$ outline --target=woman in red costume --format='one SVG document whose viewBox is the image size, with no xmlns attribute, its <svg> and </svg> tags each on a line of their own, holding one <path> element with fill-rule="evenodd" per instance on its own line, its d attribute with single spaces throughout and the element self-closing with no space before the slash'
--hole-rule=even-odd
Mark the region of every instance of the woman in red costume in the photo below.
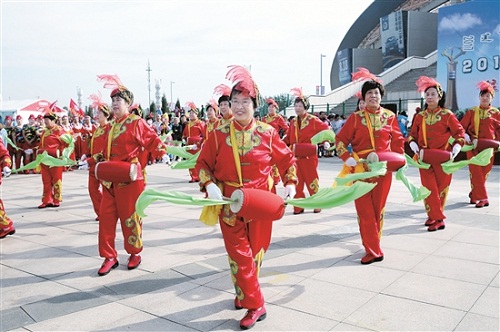
<svg viewBox="0 0 500 332">
<path fill-rule="evenodd" d="M 183 133 L 183 139 L 186 139 L 187 144 L 192 147 L 188 150 L 192 155 L 196 154 L 201 147 L 204 137 L 206 129 L 205 130 L 205 125 L 198 117 L 199 112 L 196 106 L 193 102 L 188 102 L 187 105 L 189 108 L 189 121 L 184 128 Z M 188 170 L 191 178 L 189 182 L 191 183 L 200 181 L 197 170 L 193 168 Z"/>
<path fill-rule="evenodd" d="M 219 114 L 217 103 L 212 99 L 207 103 L 206 108 L 207 119 L 205 123 L 206 132 L 205 133 L 204 137 L 207 138 L 210 132 L 211 132 L 217 127 L 219 120 L 218 116 Z"/>
<path fill-rule="evenodd" d="M 139 253 L 143 250 L 142 233 L 142 220 L 135 211 L 135 202 L 144 189 L 144 180 L 141 172 L 135 181 L 110 182 L 103 178 L 103 193 L 99 215 L 99 255 L 105 259 L 97 274 L 102 276 L 108 274 L 110 270 L 118 266 L 117 252 L 115 248 L 115 241 L 117 220 L 120 219 L 125 249 L 130 256 L 127 264 L 128 270 L 137 268 L 141 261 Z M 141 118 L 129 112 L 129 108 L 133 101 L 133 94 L 121 82 L 116 75 L 99 75 L 98 80 L 105 82 L 104 87 L 113 89 L 110 95 L 112 100 L 112 111 L 115 118 L 112 122 L 103 152 L 93 155 L 89 162 L 89 166 L 98 161 L 119 161 L 134 164 L 140 171 L 139 158 L 142 148 L 149 151 L 156 157 L 163 157 L 166 153 L 166 147 L 153 129 Z"/>
<path fill-rule="evenodd" d="M 68 146 L 61 140 L 61 136 L 66 133 L 62 127 L 56 124 L 57 115 L 52 111 L 55 106 L 55 102 L 54 101 L 46 110 L 44 114 L 44 119 L 45 129 L 41 137 L 38 153 L 43 153 L 45 150 L 51 156 L 57 158 L 62 155 L 63 150 Z M 43 185 L 43 191 L 42 204 L 37 207 L 41 209 L 48 207 L 59 207 L 62 200 L 62 177 L 64 166 L 50 167 L 44 164 L 41 164 L 41 173 Z"/>
<path fill-rule="evenodd" d="M 8 235 L 11 235 L 15 233 L 15 229 L 12 220 L 6 215 L 4 205 L 2 200 L 0 196 L 0 239 L 4 238 Z M 2 170 L 0 174 L 0 187 L 2 184 L 2 176 L 7 177 L 11 175 L 11 169 L 12 163 L 11 158 L 9 152 L 5 147 L 2 140 L 0 138 L 0 166 Z"/>
<path fill-rule="evenodd" d="M 262 121 L 272 126 L 278 133 L 278 134 L 287 132 L 289 127 L 287 123 L 281 115 L 277 114 L 278 105 L 274 99 L 268 98 L 266 102 L 268 106 L 268 114 L 265 115 Z M 276 193 L 276 186 L 280 181 L 280 177 L 279 172 L 277 168 L 273 166 L 272 176 L 274 184 L 273 188 L 273 192 Z"/>
<path fill-rule="evenodd" d="M 320 120 L 317 116 L 307 113 L 310 106 L 308 98 L 304 96 L 300 88 L 295 88 L 290 91 L 295 97 L 294 105 L 296 116 L 291 122 L 284 141 L 293 149 L 295 144 L 311 144 L 311 138 L 318 133 L 324 130 L 330 129 L 329 124 Z M 297 156 L 297 168 L 298 182 L 296 194 L 294 198 L 305 198 L 304 188 L 306 188 L 311 196 L 319 191 L 319 178 L 317 170 L 318 164 L 318 154 L 315 152 L 307 156 Z M 299 214 L 304 212 L 303 208 L 294 207 L 294 214 Z M 322 209 L 314 209 L 314 213 L 319 213 Z"/>
<path fill-rule="evenodd" d="M 275 100 L 271 98 L 267 98 L 266 102 L 268 106 L 268 114 L 266 114 L 262 120 L 264 122 L 272 126 L 278 133 L 282 132 L 285 133 L 287 132 L 289 127 L 287 123 L 283 117 L 277 113 L 279 107 Z"/>
<path fill-rule="evenodd" d="M 225 84 L 221 84 L 214 88 L 214 94 L 219 95 L 218 102 L 219 110 L 222 116 L 219 121 L 219 125 L 227 124 L 232 121 L 234 117 L 231 110 L 230 97 L 231 92 L 231 88 Z"/>
<path fill-rule="evenodd" d="M 90 136 L 89 160 L 95 155 L 102 153 L 105 149 L 110 127 L 108 122 L 112 119 L 111 112 L 108 105 L 102 101 L 100 92 L 99 95 L 92 94 L 88 98 L 93 101 L 91 107 L 97 111 L 97 121 L 99 125 Z M 89 195 L 91 199 L 96 217 L 96 221 L 99 221 L 99 214 L 102 197 L 102 193 L 101 182 L 95 177 L 95 163 L 91 162 L 92 166 L 89 169 L 88 187 Z"/>
<path fill-rule="evenodd" d="M 200 184 L 211 199 L 220 199 L 224 196 L 229 197 L 236 188 L 252 188 L 271 191 L 270 175 L 272 166 L 277 165 L 285 185 L 285 195 L 292 197 L 295 191 L 296 173 L 293 155 L 284 142 L 280 140 L 278 133 L 272 127 L 261 122 L 256 122 L 253 116 L 258 104 L 258 90 L 249 72 L 242 66 L 231 66 L 226 77 L 235 83 L 231 93 L 231 108 L 235 118 L 232 122 L 218 126 L 207 139 L 195 166 L 200 173 Z M 239 324 L 242 329 L 247 329 L 266 317 L 263 295 L 259 286 L 258 276 L 264 252 L 269 248 L 273 220 L 264 220 L 246 220 L 233 213 L 226 204 L 220 212 L 219 221 L 230 263 L 231 275 L 236 291 L 234 304 L 237 309 L 246 308 L 247 312 Z"/>
<path fill-rule="evenodd" d="M 411 150 L 416 154 L 420 153 L 420 149 L 435 149 L 448 151 L 452 152 L 451 157 L 454 158 L 458 155 L 464 142 L 464 130 L 457 118 L 450 110 L 444 108 L 445 100 L 445 93 L 439 83 L 433 79 L 422 75 L 416 82 L 419 92 L 425 93 L 425 103 L 423 111 L 415 115 L 408 140 Z M 440 164 L 432 164 L 429 169 L 419 169 L 421 180 L 421 184 L 431 192 L 429 196 L 424 199 L 425 209 L 428 217 L 425 223 L 429 231 L 441 230 L 445 228 L 445 220 L 444 209 L 452 176 L 453 175 L 444 173 Z M 452 137 L 454 142 L 450 145 L 448 141 Z"/>
<path fill-rule="evenodd" d="M 496 135 L 500 129 L 500 111 L 496 108 L 491 106 L 491 102 L 494 97 L 495 90 L 491 84 L 485 81 L 478 83 L 480 105 L 467 111 L 460 122 L 465 131 L 465 141 L 470 144 L 477 139 L 483 139 L 500 140 Z M 476 208 L 481 208 L 489 205 L 488 195 L 486 189 L 486 181 L 493 166 L 494 155 L 487 166 L 469 165 L 471 192 L 469 193 L 470 203 L 475 205 Z M 475 156 L 479 152 L 476 150 L 467 151 L 467 158 L 470 159 Z"/>
<path fill-rule="evenodd" d="M 353 81 L 365 80 L 361 90 L 361 97 L 365 104 L 365 109 L 356 111 L 350 115 L 336 137 L 336 146 L 338 157 L 344 161 L 345 165 L 352 172 L 361 167 L 362 171 L 367 169 L 367 165 L 359 162 L 360 158 L 365 159 L 372 152 L 392 151 L 400 154 L 404 154 L 404 139 L 400 131 L 397 119 L 394 113 L 380 106 L 385 90 L 380 80 L 364 68 L 360 67 L 357 72 L 353 73 Z M 368 182 L 377 183 L 373 190 L 355 200 L 355 204 L 362 243 L 365 250 L 365 255 L 361 260 L 361 264 L 369 264 L 383 260 L 384 256 L 380 243 L 384 221 L 385 206 L 392 182 L 392 172 L 388 172 L 384 175 L 366 180 Z M 348 149 L 349 143 L 353 149 L 351 153 Z"/>
</svg>

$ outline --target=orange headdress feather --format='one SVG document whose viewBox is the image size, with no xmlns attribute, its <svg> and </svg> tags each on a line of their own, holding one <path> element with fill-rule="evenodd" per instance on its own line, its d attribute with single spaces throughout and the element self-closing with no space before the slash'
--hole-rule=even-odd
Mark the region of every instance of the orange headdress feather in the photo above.
<svg viewBox="0 0 500 332">
<path fill-rule="evenodd" d="M 493 86 L 493 85 L 486 81 L 482 81 L 478 83 L 477 84 L 477 88 L 481 91 L 485 91 L 485 90 L 489 92 L 493 97 L 495 93 L 495 90 Z"/>
<path fill-rule="evenodd" d="M 367 69 L 363 67 L 357 67 L 357 72 L 354 72 L 351 74 L 353 83 L 354 82 L 365 81 L 371 80 L 376 82 L 382 84 L 382 81 L 373 74 Z"/>
<path fill-rule="evenodd" d="M 357 92 L 356 92 L 354 96 L 358 99 L 362 99 L 362 93 L 363 92 L 359 91 Z"/>
<path fill-rule="evenodd" d="M 440 84 L 434 79 L 426 76 L 421 76 L 417 79 L 416 83 L 417 87 L 417 91 L 421 93 L 425 92 L 428 88 L 432 87 L 436 87 L 439 97 L 443 97 L 443 91 Z"/>
<path fill-rule="evenodd" d="M 224 84 L 220 84 L 214 88 L 214 93 L 215 95 L 224 96 L 230 96 L 231 92 L 231 88 L 228 86 Z"/>
<path fill-rule="evenodd" d="M 228 66 L 229 70 L 226 75 L 226 79 L 230 80 L 235 87 L 236 85 L 241 89 L 246 90 L 252 98 L 257 98 L 258 93 L 258 89 L 250 73 L 247 69 L 242 66 L 236 65 Z"/>
</svg>

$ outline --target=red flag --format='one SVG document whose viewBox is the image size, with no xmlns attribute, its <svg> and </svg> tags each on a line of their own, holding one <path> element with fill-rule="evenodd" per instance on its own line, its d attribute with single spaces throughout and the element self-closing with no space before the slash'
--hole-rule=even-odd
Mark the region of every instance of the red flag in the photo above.
<svg viewBox="0 0 500 332">
<path fill-rule="evenodd" d="M 69 107 L 71 114 L 75 116 L 79 116 L 83 117 L 85 115 L 83 111 L 71 97 Z"/>
</svg>

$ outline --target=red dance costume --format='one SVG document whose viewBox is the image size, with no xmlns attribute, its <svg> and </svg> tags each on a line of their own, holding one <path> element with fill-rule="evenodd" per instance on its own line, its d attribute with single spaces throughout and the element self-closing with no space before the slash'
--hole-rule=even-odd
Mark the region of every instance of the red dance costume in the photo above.
<svg viewBox="0 0 500 332">
<path fill-rule="evenodd" d="M 297 143 L 311 143 L 311 138 L 318 133 L 322 131 L 330 128 L 328 124 L 323 122 L 317 116 L 307 113 L 300 117 L 296 116 L 290 124 L 285 140 L 290 147 Z M 304 187 L 306 187 L 310 195 L 317 193 L 319 189 L 319 178 L 317 170 L 318 162 L 318 158 L 317 154 L 306 157 L 297 157 L 297 168 L 298 184 L 296 190 L 296 194 L 294 198 L 304 198 L 305 196 Z M 303 211 L 302 209 L 294 207 L 294 212 L 297 213 Z"/>
<path fill-rule="evenodd" d="M 15 232 L 13 221 L 6 215 L 4 205 L 2 200 L 0 197 L 0 239 L 8 235 L 14 234 Z M 2 140 L 0 138 L 0 185 L 2 185 L 2 171 L 4 167 L 11 167 L 12 165 L 11 159 L 8 151 L 5 147 Z"/>
<path fill-rule="evenodd" d="M 253 120 L 250 124 L 244 128 L 238 123 L 234 121 L 216 128 L 206 141 L 197 162 L 196 168 L 199 172 L 201 181 L 200 186 L 205 187 L 211 183 L 216 183 L 221 189 L 224 196 L 230 197 L 233 191 L 239 188 L 253 188 L 271 191 L 270 174 L 272 165 L 276 165 L 280 171 L 284 184 L 296 183 L 296 172 L 293 155 L 274 129 L 266 124 Z M 264 253 L 268 248 L 270 243 L 273 220 L 266 220 L 264 215 L 262 220 L 246 220 L 231 212 L 229 205 L 224 205 L 219 216 L 219 221 L 231 269 L 231 276 L 234 284 L 237 297 L 241 302 L 242 306 L 249 309 L 259 309 L 265 304 L 258 280 L 258 274 Z"/>
<path fill-rule="evenodd" d="M 62 200 L 62 176 L 64 167 L 61 166 L 57 167 L 50 167 L 41 163 L 41 173 L 43 185 L 43 190 L 42 205 L 51 205 L 58 206 Z M 58 125 L 54 125 L 52 128 L 46 128 L 41 137 L 40 145 L 37 153 L 43 153 L 45 150 L 51 156 L 56 158 L 62 155 L 63 150 L 68 146 L 61 140 L 61 136 L 66 133 L 63 128 Z"/>
<path fill-rule="evenodd" d="M 230 115 L 224 116 L 221 118 L 219 120 L 218 126 L 224 125 L 229 123 L 234 120 L 234 115 L 232 114 L 228 114 Z"/>
<path fill-rule="evenodd" d="M 279 133 L 281 129 L 282 131 L 287 132 L 289 127 L 287 123 L 284 119 L 283 117 L 278 114 L 273 115 L 272 117 L 270 114 L 266 114 L 268 115 L 265 115 L 262 121 L 272 126 Z"/>
<path fill-rule="evenodd" d="M 376 111 L 364 110 L 359 110 L 350 115 L 336 137 L 336 149 L 339 157 L 345 162 L 351 155 L 347 149 L 350 143 L 353 151 L 357 157 L 365 159 L 370 152 L 392 151 L 400 154 L 404 154 L 404 138 L 400 131 L 397 119 L 394 113 L 386 109 L 379 107 Z M 355 204 L 361 237 L 366 254 L 375 258 L 384 256 L 380 244 L 384 221 L 385 206 L 392 181 L 392 173 L 388 172 L 383 176 L 368 179 L 365 181 L 378 184 L 370 192 L 355 200 Z"/>
<path fill-rule="evenodd" d="M 99 213 L 102 197 L 101 182 L 96 178 L 95 173 L 95 163 L 90 162 L 89 165 L 88 191 L 93 205 L 94 211 L 99 219 Z M 103 127 L 100 126 L 96 128 L 91 136 L 90 145 L 90 154 L 87 160 L 91 161 L 90 160 L 92 156 L 99 153 L 103 153 L 106 148 L 106 144 L 110 126 L 107 124 Z"/>
<path fill-rule="evenodd" d="M 99 214 L 99 253 L 101 257 L 112 259 L 117 257 L 117 252 L 115 248 L 116 227 L 118 218 L 120 219 L 122 233 L 124 237 L 124 248 L 128 254 L 138 254 L 143 250 L 142 235 L 142 220 L 135 212 L 135 202 L 144 189 L 144 179 L 139 179 L 135 181 L 120 183 L 103 181 L 103 192 Z M 104 154 L 105 159 L 111 161 L 124 161 L 132 163 L 138 163 L 142 147 L 152 153 L 154 157 L 162 157 L 166 152 L 166 147 L 153 129 L 141 118 L 134 114 L 128 114 L 111 123 L 109 133 L 106 139 Z"/>
<path fill-rule="evenodd" d="M 17 126 L 13 128 L 13 134 L 12 141 L 17 148 L 18 149 L 14 149 L 15 159 L 15 168 L 17 169 L 21 168 L 22 164 L 26 164 L 25 157 L 24 148 L 25 150 L 25 140 L 23 134 L 22 135 L 23 130 L 23 126 Z"/>
<path fill-rule="evenodd" d="M 206 131 L 204 137 L 206 139 L 208 137 L 209 133 L 213 131 L 218 125 L 219 123 L 219 119 L 215 118 L 214 120 L 207 120 L 205 123 L 205 127 Z"/>
<path fill-rule="evenodd" d="M 289 127 L 287 123 L 282 116 L 276 114 L 272 117 L 270 114 L 266 114 L 268 115 L 265 115 L 262 121 L 270 125 L 279 133 L 281 131 L 285 133 L 287 132 Z M 276 185 L 280 182 L 280 179 L 279 172 L 276 167 L 273 167 L 272 175 L 275 186 Z M 273 192 L 277 192 L 275 188 L 273 188 Z"/>
<path fill-rule="evenodd" d="M 415 115 L 412 125 L 408 142 L 415 141 L 420 149 L 437 149 L 451 151 L 453 145 L 457 143 L 463 146 L 464 142 L 464 130 L 455 116 L 449 109 L 438 108 L 432 111 L 428 109 Z M 422 186 L 426 187 L 431 193 L 424 201 L 426 212 L 430 220 L 445 220 L 444 209 L 452 176 L 453 175 L 444 173 L 440 165 L 431 165 L 430 169 L 419 169 Z M 450 145 L 448 141 L 451 136 L 455 141 Z"/>
<path fill-rule="evenodd" d="M 489 139 L 500 140 L 497 135 L 500 131 L 500 112 L 497 108 L 489 106 L 486 110 L 478 106 L 467 111 L 460 122 L 466 132 L 470 137 L 471 141 L 475 139 Z M 494 155 L 491 159 L 489 164 L 485 166 L 473 165 L 469 165 L 471 189 L 470 200 L 476 202 L 484 200 L 488 200 L 488 195 L 486 189 L 486 180 L 493 166 L 494 160 Z M 469 159 L 478 154 L 478 150 L 467 151 L 467 158 Z"/>
<path fill-rule="evenodd" d="M 206 130 L 205 127 L 205 123 L 198 119 L 194 121 L 189 121 L 185 127 L 182 135 L 186 140 L 188 145 L 194 144 L 198 145 L 196 150 L 189 150 L 188 152 L 192 154 L 196 154 L 201 147 Z M 191 177 L 190 182 L 196 182 L 200 181 L 197 170 L 193 168 L 188 170 Z"/>
</svg>

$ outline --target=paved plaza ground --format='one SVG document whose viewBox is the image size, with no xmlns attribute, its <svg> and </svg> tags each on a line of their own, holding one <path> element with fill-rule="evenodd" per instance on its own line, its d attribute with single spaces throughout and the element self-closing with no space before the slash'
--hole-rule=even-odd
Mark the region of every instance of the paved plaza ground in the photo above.
<svg viewBox="0 0 500 332">
<path fill-rule="evenodd" d="M 413 203 L 410 195 L 401 182 L 394 180 L 388 200 L 382 245 L 385 255 L 384 261 L 365 266 L 359 263 L 363 254 L 353 202 L 315 215 L 310 209 L 300 215 L 293 215 L 290 206 L 281 220 L 275 222 L 271 247 L 265 256 L 261 274 L 261 284 L 266 300 L 267 318 L 253 327 L 254 331 L 499 331 L 499 166 L 494 166 L 488 182 L 491 206 L 479 209 L 468 203 L 469 181 L 467 168 L 454 173 L 446 209 L 446 230 L 428 233 L 423 224 L 426 218 L 422 202 Z M 1 308 L 0 331 L 96 331 L 101 330 L 132 331 L 239 331 L 239 321 L 245 312 L 233 308 L 234 291 L 219 226 L 209 227 L 198 221 L 201 208 L 154 202 L 145 212 L 149 215 L 144 220 L 142 263 L 136 270 L 126 270 L 127 257 L 119 226 L 117 237 L 120 266 L 104 277 L 98 277 L 97 271 L 102 262 L 97 249 L 98 228 L 87 191 L 87 172 L 75 171 L 63 174 L 63 202 L 59 208 L 38 209 L 42 190 L 40 175 L 13 175 L 3 181 L 2 194 L 7 214 L 15 221 L 16 233 L 0 240 Z M 187 170 L 173 170 L 161 163 L 148 167 L 148 187 L 164 191 L 171 190 L 200 195 L 197 184 L 189 184 Z M 319 164 L 320 186 L 330 186 L 342 166 L 338 158 L 321 158 Z M 417 169 L 410 168 L 408 175 L 415 184 L 420 185 Z"/>
</svg>

